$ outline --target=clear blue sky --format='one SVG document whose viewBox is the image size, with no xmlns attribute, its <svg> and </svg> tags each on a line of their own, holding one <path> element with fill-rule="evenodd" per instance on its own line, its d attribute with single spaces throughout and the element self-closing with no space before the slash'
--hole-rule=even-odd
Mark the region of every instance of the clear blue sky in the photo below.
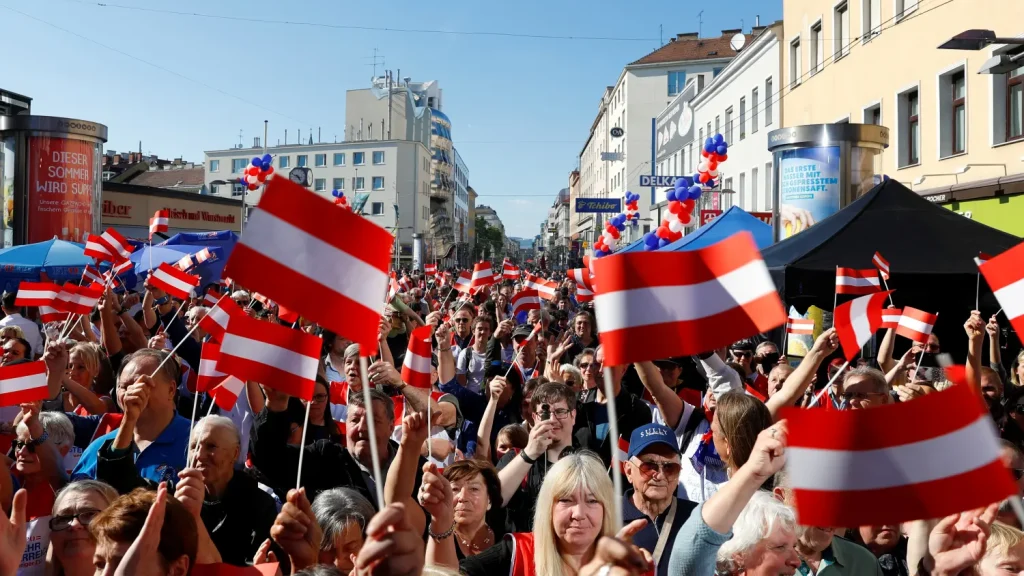
<svg viewBox="0 0 1024 576">
<path fill-rule="evenodd" d="M 567 186 L 569 171 L 575 168 L 604 87 L 615 82 L 623 65 L 658 47 L 659 25 L 664 25 L 664 37 L 698 29 L 697 12 L 705 5 L 666 0 L 650 1 L 563 0 L 504 2 L 451 1 L 436 4 L 408 1 L 293 0 L 287 4 L 265 0 L 174 1 L 116 0 L 104 8 L 89 0 L 0 0 L 6 57 L 0 63 L 0 87 L 33 97 L 33 113 L 81 118 L 106 124 L 110 129 L 109 148 L 143 152 L 201 162 L 203 150 L 228 148 L 237 142 L 240 128 L 246 145 L 263 132 L 263 119 L 270 120 L 270 142 L 320 127 L 325 141 L 343 135 L 345 90 L 366 87 L 372 74 L 371 57 L 375 46 L 389 68 L 417 80 L 437 79 L 444 91 L 444 110 L 453 121 L 452 136 L 470 172 L 470 183 L 480 195 L 478 203 L 494 206 L 511 236 L 533 237 L 559 189 Z M 703 13 L 703 35 L 717 36 L 722 28 L 750 27 L 758 13 L 764 25 L 781 17 L 781 1 L 737 0 L 708 4 Z M 266 20 L 412 29 L 509 32 L 545 35 L 648 38 L 640 41 L 557 40 L 358 30 L 286 25 Z M 259 19 L 249 22 L 133 10 L 115 5 Z"/>
</svg>

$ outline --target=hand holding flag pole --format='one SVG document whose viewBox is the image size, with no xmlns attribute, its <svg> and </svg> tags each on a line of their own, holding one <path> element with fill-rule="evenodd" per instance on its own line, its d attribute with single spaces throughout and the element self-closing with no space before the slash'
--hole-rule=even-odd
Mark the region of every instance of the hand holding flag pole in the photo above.
<svg viewBox="0 0 1024 576">
<path fill-rule="evenodd" d="M 201 324 L 197 322 L 172 349 L 168 355 L 164 359 L 153 372 L 150 376 L 151 378 L 156 376 L 156 375 L 163 367 L 174 355 L 184 342 L 186 342 L 200 325 Z M 211 313 L 219 307 L 220 301 L 228 295 L 224 295 L 210 309 L 208 313 Z M 195 408 L 193 411 L 193 417 L 194 419 Z"/>
<path fill-rule="evenodd" d="M 612 513 L 613 525 L 616 533 L 623 528 L 622 508 L 622 496 L 623 492 L 622 473 L 622 464 L 618 449 L 613 445 L 611 452 L 612 462 L 612 473 L 614 502 Z M 608 438 L 619 439 L 619 434 L 616 402 L 614 390 L 613 373 L 610 365 L 603 368 L 604 380 L 604 392 L 607 403 L 607 411 L 609 418 Z"/>
<path fill-rule="evenodd" d="M 376 438 L 376 428 L 370 384 L 368 378 L 368 359 L 360 353 L 359 359 L 366 418 L 370 438 Z M 381 469 L 380 457 L 376 442 L 371 440 L 370 446 L 373 476 L 377 501 L 379 509 L 383 509 L 385 502 L 383 488 L 384 484 Z M 301 475 L 301 455 L 304 450 L 300 450 L 300 458 L 299 469 Z M 428 395 L 428 414 L 430 409 Z M 307 404 L 307 420 L 309 409 Z"/>
</svg>

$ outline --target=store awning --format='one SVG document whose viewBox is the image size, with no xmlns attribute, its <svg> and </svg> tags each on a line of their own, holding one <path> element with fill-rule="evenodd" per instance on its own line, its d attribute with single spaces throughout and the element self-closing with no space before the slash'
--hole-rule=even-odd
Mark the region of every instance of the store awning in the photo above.
<svg viewBox="0 0 1024 576">
<path fill-rule="evenodd" d="M 1024 193 L 1024 172 L 1000 177 L 972 181 L 963 183 L 914 191 L 919 195 L 933 202 L 942 203 L 1000 196 L 1005 196 Z"/>
</svg>

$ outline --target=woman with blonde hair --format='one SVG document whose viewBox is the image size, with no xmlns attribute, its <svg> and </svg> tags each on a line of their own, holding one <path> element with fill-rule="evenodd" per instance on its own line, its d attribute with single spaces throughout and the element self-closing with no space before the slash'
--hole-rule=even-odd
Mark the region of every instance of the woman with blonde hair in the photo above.
<svg viewBox="0 0 1024 576">
<path fill-rule="evenodd" d="M 108 484 L 95 480 L 82 480 L 67 485 L 57 493 L 49 522 L 50 534 L 50 544 L 47 573 L 53 576 L 91 576 L 94 572 L 93 560 L 96 544 L 88 529 L 92 521 L 118 497 L 116 490 Z"/>
<path fill-rule="evenodd" d="M 101 372 L 102 352 L 98 344 L 87 342 L 78 342 L 69 351 L 68 370 L 63 380 L 62 407 L 56 409 L 68 412 L 74 411 L 80 415 L 83 410 L 90 415 L 100 415 L 110 412 L 116 411 L 113 401 L 109 395 L 101 395 L 96 392 L 96 380 Z M 47 410 L 56 408 L 47 405 Z"/>
<path fill-rule="evenodd" d="M 577 392 L 582 392 L 584 379 L 582 372 L 577 368 L 571 364 L 564 364 L 559 367 L 558 378 L 571 387 Z"/>
</svg>

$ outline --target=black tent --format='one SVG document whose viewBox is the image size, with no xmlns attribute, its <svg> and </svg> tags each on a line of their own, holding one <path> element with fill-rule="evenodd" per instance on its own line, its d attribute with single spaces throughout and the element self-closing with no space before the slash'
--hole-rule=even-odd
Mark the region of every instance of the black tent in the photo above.
<svg viewBox="0 0 1024 576">
<path fill-rule="evenodd" d="M 865 269 L 873 268 L 872 257 L 877 250 L 891 264 L 890 288 L 896 290 L 895 303 L 954 316 L 955 322 L 939 322 L 947 329 L 960 326 L 974 307 L 977 271 L 974 259 L 981 252 L 995 255 L 1017 244 L 1019 238 L 979 223 L 926 200 L 896 181 L 890 179 L 877 186 L 839 212 L 804 231 L 764 250 L 763 257 L 786 304 L 802 311 L 812 304 L 831 312 L 833 305 L 836 266 Z M 1000 308 L 982 278 L 981 283 L 981 312 L 986 318 Z M 840 303 L 849 298 L 840 296 Z"/>
</svg>

